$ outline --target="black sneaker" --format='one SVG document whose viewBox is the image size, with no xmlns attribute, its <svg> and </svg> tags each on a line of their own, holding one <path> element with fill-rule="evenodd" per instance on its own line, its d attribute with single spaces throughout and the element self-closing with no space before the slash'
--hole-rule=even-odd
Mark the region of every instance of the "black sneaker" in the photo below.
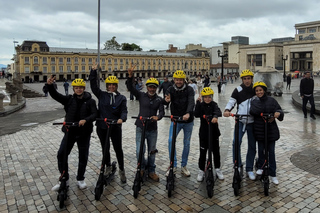
<svg viewBox="0 0 320 213">
<path fill-rule="evenodd" d="M 316 120 L 316 118 L 313 114 L 312 116 L 309 116 L 314 120 Z"/>
</svg>

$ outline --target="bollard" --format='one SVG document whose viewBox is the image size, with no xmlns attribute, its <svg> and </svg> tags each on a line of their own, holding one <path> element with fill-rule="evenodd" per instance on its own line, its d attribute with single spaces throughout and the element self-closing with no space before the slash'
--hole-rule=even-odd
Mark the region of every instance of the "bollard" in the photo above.
<svg viewBox="0 0 320 213">
<path fill-rule="evenodd" d="M 11 100 L 9 105 L 11 106 L 14 105 L 18 105 L 17 98 L 17 93 L 16 95 L 17 91 L 14 91 L 16 92 L 12 92 L 10 95 L 10 98 Z"/>
<path fill-rule="evenodd" d="M 5 110 L 3 104 L 3 99 L 4 101 L 5 95 L 1 93 L 0 94 L 0 112 L 6 111 Z"/>
</svg>

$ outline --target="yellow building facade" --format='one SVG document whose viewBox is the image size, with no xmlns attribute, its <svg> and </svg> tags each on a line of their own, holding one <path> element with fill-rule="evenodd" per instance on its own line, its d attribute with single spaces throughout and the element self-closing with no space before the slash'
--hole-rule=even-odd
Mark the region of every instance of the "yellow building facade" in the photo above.
<svg viewBox="0 0 320 213">
<path fill-rule="evenodd" d="M 24 41 L 21 45 L 16 47 L 17 53 L 15 59 L 17 73 L 23 81 L 27 82 L 34 81 L 46 81 L 49 76 L 56 75 L 57 81 L 68 80 L 72 80 L 76 78 L 88 79 L 91 68 L 97 61 L 97 50 L 91 49 L 63 48 L 49 47 L 44 41 Z M 132 64 L 136 65 L 134 73 L 135 77 L 141 77 L 146 78 L 150 76 L 160 78 L 168 75 L 170 76 L 177 70 L 184 70 L 189 77 L 199 73 L 204 74 L 208 73 L 210 68 L 210 57 L 201 57 L 193 55 L 189 53 L 146 52 L 138 51 L 124 51 L 100 50 L 100 62 L 101 70 L 100 77 L 104 79 L 109 75 L 115 75 L 119 78 L 126 78 L 128 69 Z"/>
</svg>

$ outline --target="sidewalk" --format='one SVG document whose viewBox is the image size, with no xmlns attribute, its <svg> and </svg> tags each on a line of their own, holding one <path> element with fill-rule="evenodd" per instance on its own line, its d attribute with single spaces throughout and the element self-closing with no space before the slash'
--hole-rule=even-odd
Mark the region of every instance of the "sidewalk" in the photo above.
<svg viewBox="0 0 320 213">
<path fill-rule="evenodd" d="M 284 122 L 278 122 L 281 135 L 280 140 L 276 142 L 277 175 L 280 182 L 278 186 L 271 184 L 269 197 L 265 197 L 260 181 L 252 181 L 245 177 L 238 197 L 234 196 L 232 185 L 232 143 L 234 122 L 233 118 L 219 118 L 219 125 L 221 132 L 220 142 L 222 169 L 225 176 L 225 181 L 216 180 L 213 197 L 209 199 L 206 193 L 205 183 L 200 183 L 196 180 L 198 169 L 199 144 L 198 140 L 199 120 L 195 120 L 191 143 L 188 165 L 192 177 L 183 177 L 179 171 L 176 176 L 175 188 L 170 199 L 167 195 L 165 173 L 169 165 L 169 158 L 167 145 L 170 121 L 164 118 L 159 123 L 159 134 L 157 146 L 158 152 L 156 159 L 156 171 L 160 177 L 160 183 L 155 183 L 148 180 L 142 187 L 137 199 L 133 198 L 132 186 L 136 167 L 135 144 L 135 131 L 134 120 L 130 118 L 138 113 L 138 102 L 128 100 L 128 120 L 123 126 L 123 145 L 127 183 L 122 185 L 117 173 L 112 183 L 106 187 L 100 201 L 94 201 L 94 190 L 102 157 L 100 144 L 95 130 L 92 135 L 89 158 L 86 175 L 86 182 L 89 188 L 82 191 L 77 188 L 75 175 L 77 171 L 78 155 L 76 146 L 69 157 L 70 189 L 68 193 L 69 197 L 66 202 L 66 209 L 60 211 L 56 193 L 51 191 L 52 186 L 56 184 L 59 176 L 56 154 L 63 136 L 59 126 L 52 126 L 53 121 L 61 121 L 64 114 L 61 106 L 55 102 L 49 97 L 45 98 L 27 99 L 26 107 L 18 112 L 11 115 L 16 117 L 2 121 L 7 117 L 1 117 L 1 126 L 21 128 L 13 132 L 0 134 L 0 212 L 160 212 L 282 212 L 320 212 L 320 203 L 319 182 L 320 168 L 318 161 L 320 154 L 319 131 L 315 131 L 320 124 L 320 117 L 316 116 L 318 120 L 304 119 L 301 108 L 292 105 L 292 93 L 298 89 L 300 80 L 293 79 L 290 91 L 285 90 L 282 97 L 275 97 L 285 112 Z M 239 80 L 233 84 L 228 84 L 225 95 L 217 95 L 217 85 L 212 86 L 215 92 L 214 99 L 223 110 L 234 88 L 240 84 Z M 179 163 L 181 159 L 183 132 L 177 137 L 177 156 Z M 242 158 L 244 162 L 247 148 L 245 136 L 242 145 Z M 129 97 L 124 85 L 124 81 L 120 81 L 120 92 Z M 42 88 L 42 84 L 27 84 L 34 89 Z M 319 79 L 315 79 L 316 83 L 316 89 L 320 90 Z M 112 160 L 117 160 L 111 147 Z M 26 120 L 18 121 L 20 116 L 26 116 Z M 62 93 L 62 86 L 58 84 L 59 90 Z M 91 91 L 89 85 L 86 90 Z M 178 171 L 180 167 L 178 162 Z"/>
</svg>

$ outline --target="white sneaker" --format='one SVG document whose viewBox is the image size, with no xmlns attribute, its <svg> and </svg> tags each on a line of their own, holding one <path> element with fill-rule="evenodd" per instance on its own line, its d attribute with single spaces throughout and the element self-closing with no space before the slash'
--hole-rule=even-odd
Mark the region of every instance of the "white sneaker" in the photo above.
<svg viewBox="0 0 320 213">
<path fill-rule="evenodd" d="M 247 173 L 247 174 L 250 180 L 255 180 L 256 178 L 254 173 L 252 172 L 254 171 L 250 171 L 248 172 Z"/>
<path fill-rule="evenodd" d="M 173 169 L 173 173 L 176 174 L 177 168 L 175 166 Z M 169 168 L 166 173 L 165 176 L 168 177 L 170 170 L 170 168 Z"/>
<path fill-rule="evenodd" d="M 201 170 L 200 169 L 197 177 L 197 181 L 199 182 L 202 182 L 204 179 L 204 171 Z"/>
<path fill-rule="evenodd" d="M 51 190 L 54 191 L 59 191 L 60 185 L 60 181 L 59 183 L 54 186 L 53 186 Z M 67 180 L 66 183 L 67 187 L 69 187 L 69 180 Z"/>
<path fill-rule="evenodd" d="M 263 173 L 263 169 L 258 169 L 256 172 L 257 175 L 262 175 Z"/>
<path fill-rule="evenodd" d="M 222 172 L 218 167 L 216 170 L 215 168 L 216 174 L 219 180 L 224 180 L 224 177 Z"/>
<path fill-rule="evenodd" d="M 181 173 L 187 177 L 190 177 L 190 173 L 186 167 L 187 166 L 181 168 Z"/>
<path fill-rule="evenodd" d="M 279 183 L 279 182 L 277 178 L 278 177 L 271 177 L 271 181 L 275 184 L 278 185 Z"/>
<path fill-rule="evenodd" d="M 80 181 L 77 181 L 77 186 L 78 184 L 79 189 L 83 189 L 87 188 L 87 185 L 84 180 Z"/>
</svg>

